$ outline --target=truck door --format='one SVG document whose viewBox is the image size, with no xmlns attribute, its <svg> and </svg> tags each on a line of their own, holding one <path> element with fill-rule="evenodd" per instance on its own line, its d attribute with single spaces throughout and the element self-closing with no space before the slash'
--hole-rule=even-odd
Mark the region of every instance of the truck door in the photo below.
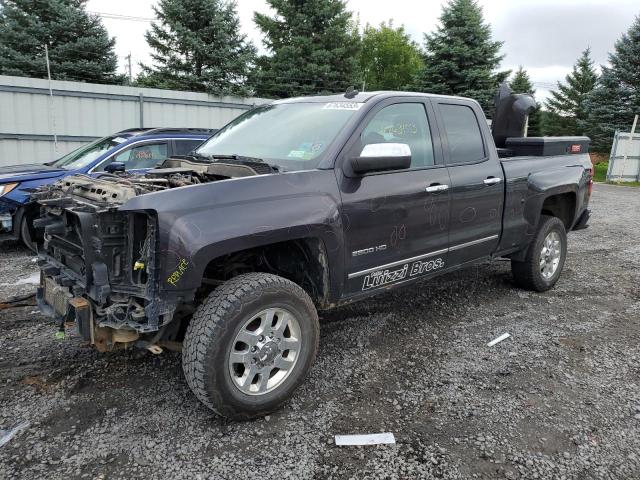
<svg viewBox="0 0 640 480">
<path fill-rule="evenodd" d="M 346 250 L 345 294 L 355 294 L 410 280 L 419 276 L 428 276 L 447 266 L 447 250 L 449 219 L 449 176 L 442 159 L 442 151 L 432 106 L 425 98 L 385 99 L 369 112 L 346 146 L 340 160 L 343 168 L 336 169 L 342 197 L 342 217 Z M 412 159 L 410 169 L 370 173 L 360 175 L 350 173 L 346 165 L 350 158 L 359 156 L 365 145 L 378 143 L 401 143 L 410 146 Z"/>
<path fill-rule="evenodd" d="M 494 252 L 497 246 L 501 232 L 504 194 L 504 183 L 503 172 L 493 144 L 489 142 L 490 134 L 488 126 L 480 108 L 475 103 L 448 99 L 435 101 L 439 116 L 445 161 L 447 165 L 451 182 L 451 204 L 449 240 L 449 265 L 458 265 L 487 256 Z"/>
</svg>

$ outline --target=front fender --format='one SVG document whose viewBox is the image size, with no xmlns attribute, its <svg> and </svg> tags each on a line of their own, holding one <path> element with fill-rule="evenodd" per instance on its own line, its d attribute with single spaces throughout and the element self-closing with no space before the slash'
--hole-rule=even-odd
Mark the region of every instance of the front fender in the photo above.
<svg viewBox="0 0 640 480">
<path fill-rule="evenodd" d="M 318 238 L 323 242 L 328 258 L 331 285 L 342 278 L 342 252 L 343 244 L 339 194 L 333 171 L 314 170 L 310 171 L 247 177 L 173 189 L 132 198 L 120 210 L 154 210 L 157 215 L 158 228 L 157 241 L 159 256 L 159 288 L 172 294 L 187 296 L 200 287 L 205 268 L 215 258 L 242 250 L 295 239 Z"/>
</svg>

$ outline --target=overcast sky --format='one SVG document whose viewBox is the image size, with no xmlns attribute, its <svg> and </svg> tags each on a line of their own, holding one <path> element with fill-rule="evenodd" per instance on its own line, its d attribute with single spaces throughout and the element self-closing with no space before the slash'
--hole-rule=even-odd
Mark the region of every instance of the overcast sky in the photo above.
<svg viewBox="0 0 640 480">
<path fill-rule="evenodd" d="M 607 63 L 607 54 L 613 47 L 614 42 L 631 24 L 635 15 L 640 14 L 640 5 L 634 0 L 478 0 L 484 10 L 485 18 L 492 26 L 495 39 L 504 41 L 503 52 L 506 56 L 503 62 L 503 69 L 515 69 L 521 64 L 527 69 L 541 97 L 570 71 L 572 65 L 583 50 L 590 45 L 596 64 Z M 125 57 L 131 51 L 134 75 L 138 71 L 137 62 L 149 62 L 149 50 L 143 36 L 149 25 L 145 19 L 153 18 L 152 0 L 88 0 L 88 11 L 105 14 L 103 20 L 110 34 L 116 37 L 116 50 L 120 60 L 121 70 L 124 71 Z M 424 32 L 432 31 L 436 26 L 444 0 L 395 0 L 391 2 L 379 0 L 348 0 L 349 9 L 359 15 L 362 25 L 368 23 L 375 24 L 392 19 L 396 25 L 403 25 L 414 40 L 422 44 Z M 260 48 L 262 39 L 253 22 L 253 11 L 268 12 L 269 8 L 264 0 L 237 0 L 243 32 Z M 119 16 L 141 17 L 137 19 L 109 18 L 108 14 Z"/>
</svg>

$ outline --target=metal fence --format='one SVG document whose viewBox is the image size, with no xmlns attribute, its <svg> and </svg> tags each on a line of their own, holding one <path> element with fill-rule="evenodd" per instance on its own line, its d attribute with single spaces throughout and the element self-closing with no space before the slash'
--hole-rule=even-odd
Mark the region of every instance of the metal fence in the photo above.
<svg viewBox="0 0 640 480">
<path fill-rule="evenodd" d="M 138 127 L 186 127 L 219 128 L 240 114 L 255 105 L 269 102 L 269 100 L 257 98 L 217 97 L 202 93 L 107 85 L 103 85 L 64 81 L 52 81 L 50 86 L 48 80 L 8 76 L 0 76 L 0 167 L 8 165 L 46 162 L 57 158 L 87 142 L 127 128 Z"/>
<path fill-rule="evenodd" d="M 635 133 L 621 132 L 617 131 L 615 134 L 609 161 L 607 175 L 607 180 L 624 182 L 635 181 L 640 181 L 640 133 Z"/>
</svg>

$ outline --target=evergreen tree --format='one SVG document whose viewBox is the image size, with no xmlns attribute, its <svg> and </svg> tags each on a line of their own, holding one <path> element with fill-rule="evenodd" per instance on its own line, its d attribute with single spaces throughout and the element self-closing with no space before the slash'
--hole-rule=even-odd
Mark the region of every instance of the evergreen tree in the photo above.
<svg viewBox="0 0 640 480">
<path fill-rule="evenodd" d="M 58 80 L 73 80 L 100 83 L 121 83 L 124 77 L 116 74 L 117 64 L 117 57 L 114 51 L 115 39 L 109 36 L 99 17 L 88 14 L 85 8 L 86 0 L 0 0 L 0 74 L 43 78 L 47 78 L 47 73 L 44 44 L 48 45 L 51 73 L 52 78 Z"/>
<path fill-rule="evenodd" d="M 142 66 L 143 72 L 136 82 L 140 85 L 165 88 L 208 92 L 217 95 L 249 95 L 251 91 L 246 84 L 247 78 L 255 58 L 255 47 L 246 41 L 246 35 L 241 34 L 235 1 L 219 0 L 160 0 L 157 7 L 153 7 L 158 20 L 152 24 L 145 37 L 152 50 L 153 66 Z"/>
<path fill-rule="evenodd" d="M 593 150 L 599 152 L 606 152 L 610 149 L 615 129 L 629 131 L 635 114 L 640 114 L 640 47 L 640 16 L 637 16 L 629 29 L 615 44 L 613 53 L 609 54 L 610 67 L 602 67 L 602 74 L 596 86 L 587 97 L 585 104 L 587 113 L 586 120 L 579 122 L 579 126 L 585 130 L 585 134 L 591 137 Z"/>
<path fill-rule="evenodd" d="M 282 98 L 299 95 L 306 95 L 323 92 L 341 92 L 353 85 L 356 78 L 358 56 L 360 41 L 356 26 L 344 0 L 319 0 L 311 1 L 289 0 L 266 0 L 276 14 L 272 16 L 255 12 L 254 21 L 264 36 L 263 43 L 269 54 L 260 58 L 252 82 L 259 96 Z"/>
<path fill-rule="evenodd" d="M 362 46 L 359 58 L 359 69 L 366 85 L 366 90 L 399 90 L 406 89 L 423 65 L 421 53 L 417 45 L 405 31 L 403 26 L 395 28 L 390 21 L 388 24 L 382 23 L 378 28 L 367 25 L 364 30 L 362 37 Z"/>
<path fill-rule="evenodd" d="M 535 99 L 535 90 L 528 74 L 522 65 L 519 67 L 509 85 L 513 92 L 517 94 L 521 93 L 533 95 Z M 529 114 L 527 136 L 532 137 L 542 136 L 541 121 L 541 105 L 536 101 L 536 109 Z"/>
<path fill-rule="evenodd" d="M 509 72 L 496 72 L 503 57 L 499 52 L 502 42 L 491 40 L 491 27 L 484 22 L 482 10 L 475 0 L 451 0 L 444 8 L 440 18 L 440 24 L 434 33 L 425 35 L 425 67 L 416 77 L 415 88 L 419 91 L 440 94 L 467 96 L 476 99 L 489 115 L 492 111 L 494 98 L 498 85 L 508 76 Z"/>
<path fill-rule="evenodd" d="M 535 91 L 531 82 L 529 76 L 527 72 L 523 67 L 524 66 L 519 66 L 518 70 L 517 70 L 509 84 L 510 88 L 512 89 L 513 93 L 524 93 L 534 95 Z"/>
<path fill-rule="evenodd" d="M 586 120 L 585 100 L 595 86 L 598 78 L 590 55 L 590 51 L 588 47 L 581 55 L 573 67 L 572 72 L 565 77 L 565 84 L 558 82 L 558 89 L 551 92 L 551 96 L 546 103 L 548 112 L 545 131 L 552 135 L 582 135 L 583 131 L 578 125 Z"/>
</svg>

